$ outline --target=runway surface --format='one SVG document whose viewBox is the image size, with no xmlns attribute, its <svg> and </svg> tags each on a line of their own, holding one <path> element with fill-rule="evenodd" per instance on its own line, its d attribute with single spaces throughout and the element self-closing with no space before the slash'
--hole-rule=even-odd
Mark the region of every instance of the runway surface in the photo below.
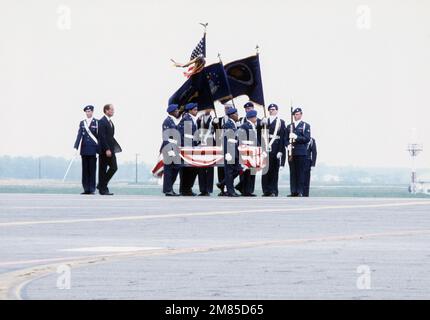
<svg viewBox="0 0 430 320">
<path fill-rule="evenodd" d="M 63 195 L 0 194 L 0 299 L 426 299 L 430 298 L 430 199 L 318 198 L 300 199 L 280 198 L 170 198 L 150 196 L 116 196 L 112 197 Z"/>
</svg>

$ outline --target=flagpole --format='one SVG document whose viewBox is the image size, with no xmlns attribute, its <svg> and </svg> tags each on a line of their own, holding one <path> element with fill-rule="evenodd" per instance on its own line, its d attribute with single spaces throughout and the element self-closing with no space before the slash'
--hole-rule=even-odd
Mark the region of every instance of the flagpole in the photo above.
<svg viewBox="0 0 430 320">
<path fill-rule="evenodd" d="M 259 50 L 260 48 L 258 44 L 257 43 L 255 50 L 256 48 L 256 55 L 259 56 Z M 263 104 L 263 107 L 264 117 L 267 118 L 267 112 L 265 107 Z"/>
<path fill-rule="evenodd" d="M 263 135 L 265 142 L 265 147 L 267 153 L 269 150 L 269 143 L 268 128 L 267 123 L 263 125 Z M 267 114 L 265 106 L 263 104 L 264 119 L 265 117 L 267 121 Z M 256 55 L 259 56 L 259 50 L 260 48 L 258 44 L 257 43 L 255 50 L 256 48 Z"/>
<path fill-rule="evenodd" d="M 221 58 L 221 54 L 219 53 L 218 52 L 218 57 L 221 64 L 224 66 L 224 65 Z M 231 95 L 232 96 L 232 99 L 231 100 L 234 108 L 236 108 L 233 96 Z M 230 93 L 231 94 L 231 91 Z"/>
</svg>

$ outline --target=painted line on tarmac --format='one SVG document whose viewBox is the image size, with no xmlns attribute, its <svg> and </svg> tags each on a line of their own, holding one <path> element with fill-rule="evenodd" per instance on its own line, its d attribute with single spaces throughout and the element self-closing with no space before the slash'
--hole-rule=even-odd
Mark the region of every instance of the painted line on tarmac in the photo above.
<svg viewBox="0 0 430 320">
<path fill-rule="evenodd" d="M 386 237 L 410 236 L 430 234 L 430 229 L 410 230 L 376 233 L 348 235 L 320 237 L 315 238 L 295 239 L 273 240 L 247 242 L 214 246 L 209 246 L 186 248 L 151 250 L 147 250 L 128 252 L 122 252 L 118 253 L 86 257 L 81 257 L 77 259 L 64 258 L 64 261 L 60 263 L 42 265 L 10 272 L 0 275 L 0 300 L 22 300 L 21 292 L 24 287 L 33 281 L 57 272 L 57 267 L 67 265 L 73 269 L 107 263 L 117 262 L 123 259 L 160 256 L 183 254 L 204 253 L 263 247 L 269 247 L 299 245 L 323 242 L 344 241 L 363 240 Z"/>
<path fill-rule="evenodd" d="M 147 215 L 125 216 L 111 217 L 89 218 L 70 219 L 50 220 L 19 221 L 11 222 L 4 222 L 0 223 L 0 227 L 9 227 L 26 226 L 41 225 L 64 224 L 70 224 L 94 222 L 111 222 L 134 221 L 157 219 L 163 219 L 184 218 L 209 216 L 236 215 L 240 214 L 271 213 L 301 212 L 325 210 L 354 209 L 384 208 L 395 207 L 400 207 L 422 205 L 430 206 L 430 201 L 415 201 L 413 202 L 385 203 L 383 204 L 351 205 L 325 206 L 313 206 L 272 209 L 252 209 L 220 211 L 198 212 L 171 214 Z"/>
</svg>

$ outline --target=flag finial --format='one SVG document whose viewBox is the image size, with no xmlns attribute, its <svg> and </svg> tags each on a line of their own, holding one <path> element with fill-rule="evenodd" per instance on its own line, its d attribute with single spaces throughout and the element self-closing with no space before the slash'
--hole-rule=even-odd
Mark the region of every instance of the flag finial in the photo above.
<svg viewBox="0 0 430 320">
<path fill-rule="evenodd" d="M 204 32 L 206 33 L 208 25 L 208 23 L 200 23 L 200 26 L 201 24 L 204 28 Z"/>
</svg>

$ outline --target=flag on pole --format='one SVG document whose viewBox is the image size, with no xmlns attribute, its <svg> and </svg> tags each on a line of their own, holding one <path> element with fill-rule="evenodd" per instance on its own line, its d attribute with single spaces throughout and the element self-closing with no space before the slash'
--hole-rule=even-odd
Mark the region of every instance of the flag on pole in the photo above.
<svg viewBox="0 0 430 320">
<path fill-rule="evenodd" d="M 227 76 L 232 96 L 235 98 L 242 95 L 248 96 L 249 100 L 264 106 L 264 94 L 260 67 L 259 54 L 231 62 L 224 66 Z"/>
<path fill-rule="evenodd" d="M 200 110 L 208 108 L 214 108 L 214 101 L 230 100 L 231 98 L 229 83 L 223 64 L 219 62 L 206 67 L 200 72 L 191 76 L 171 97 L 169 100 L 169 104 L 177 104 L 180 106 L 184 106 L 185 104 L 193 102 L 198 104 Z"/>
<path fill-rule="evenodd" d="M 207 57 L 206 56 L 206 33 L 205 31 L 204 35 L 200 41 L 192 52 L 190 59 L 190 61 L 193 60 L 199 56 Z"/>
</svg>

